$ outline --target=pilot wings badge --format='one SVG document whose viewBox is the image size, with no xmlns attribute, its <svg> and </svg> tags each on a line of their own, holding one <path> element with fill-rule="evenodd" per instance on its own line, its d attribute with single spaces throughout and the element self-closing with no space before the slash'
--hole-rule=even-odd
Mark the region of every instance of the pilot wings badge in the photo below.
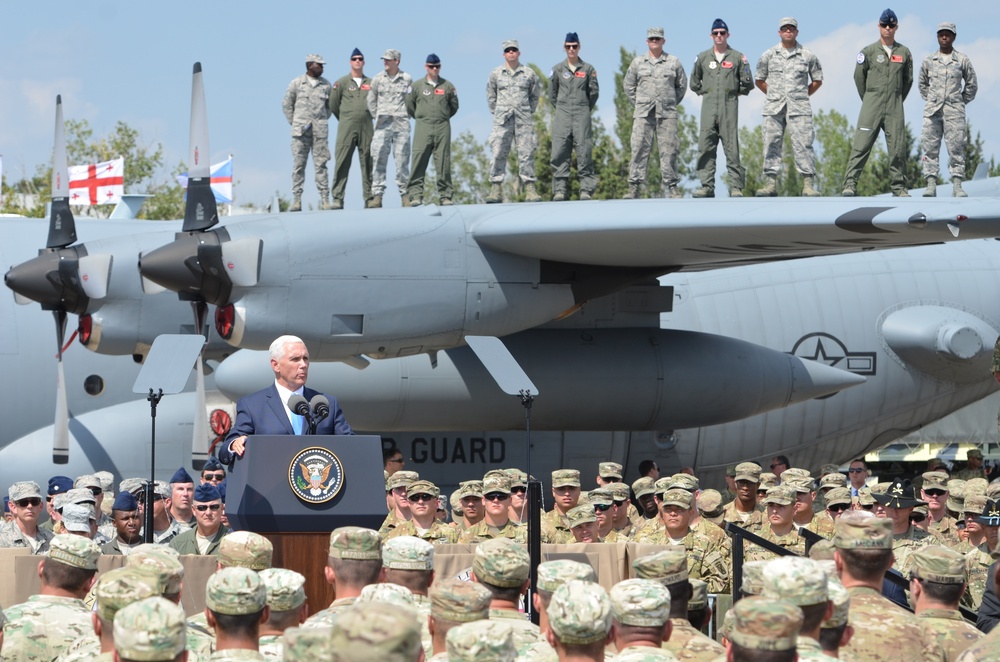
<svg viewBox="0 0 1000 662">
<path fill-rule="evenodd" d="M 311 447 L 302 450 L 291 459 L 288 470 L 289 484 L 294 494 L 302 501 L 315 504 L 327 502 L 337 495 L 343 486 L 344 478 L 343 465 L 336 455 L 323 447 Z"/>
</svg>

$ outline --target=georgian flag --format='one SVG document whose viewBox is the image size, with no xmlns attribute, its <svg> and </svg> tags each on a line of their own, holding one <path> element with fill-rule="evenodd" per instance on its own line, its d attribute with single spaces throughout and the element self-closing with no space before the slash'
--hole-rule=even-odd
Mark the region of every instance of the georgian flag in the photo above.
<svg viewBox="0 0 1000 662">
<path fill-rule="evenodd" d="M 210 184 L 217 202 L 226 203 L 233 203 L 232 155 L 225 161 L 211 166 L 210 171 Z M 177 176 L 177 181 L 183 188 L 187 189 L 188 179 L 188 173 L 186 172 Z"/>
<path fill-rule="evenodd" d="M 114 160 L 96 164 L 72 166 L 68 167 L 69 175 L 69 204 L 87 206 L 102 204 L 115 204 L 120 201 L 124 191 L 123 179 L 124 171 L 124 157 Z"/>
</svg>

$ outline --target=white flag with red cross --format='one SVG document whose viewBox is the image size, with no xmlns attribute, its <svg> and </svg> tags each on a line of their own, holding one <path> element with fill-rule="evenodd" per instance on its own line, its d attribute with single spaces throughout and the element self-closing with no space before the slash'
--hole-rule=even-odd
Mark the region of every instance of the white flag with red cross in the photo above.
<svg viewBox="0 0 1000 662">
<path fill-rule="evenodd" d="M 96 164 L 69 166 L 69 204 L 74 205 L 82 205 L 115 204 L 120 201 L 124 191 L 124 157 L 115 160 Z"/>
</svg>

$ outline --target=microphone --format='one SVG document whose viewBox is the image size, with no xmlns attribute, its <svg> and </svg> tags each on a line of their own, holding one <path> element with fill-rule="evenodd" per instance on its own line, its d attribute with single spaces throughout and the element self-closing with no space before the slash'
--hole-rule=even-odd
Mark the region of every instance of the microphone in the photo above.
<svg viewBox="0 0 1000 662">
<path fill-rule="evenodd" d="M 287 402 L 288 408 L 294 413 L 309 419 L 310 413 L 309 403 L 302 395 L 293 393 L 289 398 Z"/>
<path fill-rule="evenodd" d="M 311 400 L 310 405 L 314 418 L 314 424 L 318 425 L 318 423 L 326 418 L 330 415 L 330 410 L 329 401 L 323 394 L 317 394 Z"/>
</svg>

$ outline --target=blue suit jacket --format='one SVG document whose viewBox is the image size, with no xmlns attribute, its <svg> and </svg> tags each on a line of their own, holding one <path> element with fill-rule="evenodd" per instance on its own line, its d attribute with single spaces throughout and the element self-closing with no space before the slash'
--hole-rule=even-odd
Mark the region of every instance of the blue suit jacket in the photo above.
<svg viewBox="0 0 1000 662">
<path fill-rule="evenodd" d="M 218 458 L 223 464 L 230 465 L 238 457 L 229 450 L 230 443 L 236 438 L 245 435 L 293 435 L 294 431 L 286 413 L 285 404 L 281 400 L 276 387 L 273 383 L 268 387 L 244 397 L 237 402 L 237 410 L 235 422 L 218 453 Z M 330 415 L 318 424 L 316 435 L 354 435 L 353 431 L 347 422 L 335 397 L 323 393 L 330 401 Z M 307 401 L 311 401 L 318 391 L 305 387 L 302 393 Z M 252 446 L 252 442 L 247 445 L 248 452 Z"/>
</svg>

